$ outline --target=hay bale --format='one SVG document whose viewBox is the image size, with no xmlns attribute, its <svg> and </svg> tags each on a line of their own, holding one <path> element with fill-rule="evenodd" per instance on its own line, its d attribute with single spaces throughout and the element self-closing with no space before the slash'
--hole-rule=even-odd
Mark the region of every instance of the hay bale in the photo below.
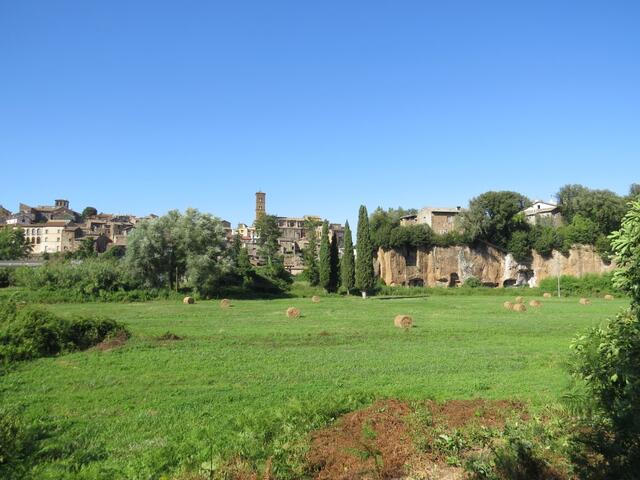
<svg viewBox="0 0 640 480">
<path fill-rule="evenodd" d="M 615 296 L 608 294 L 604 296 L 604 299 L 607 300 L 613 300 Z"/>
<path fill-rule="evenodd" d="M 524 302 L 524 298 L 521 296 L 517 296 L 515 299 L 515 303 L 518 304 L 522 304 Z"/>
<path fill-rule="evenodd" d="M 223 308 L 228 308 L 232 305 L 231 304 L 230 300 L 225 298 L 220 301 L 220 307 Z"/>
<path fill-rule="evenodd" d="M 591 304 L 591 301 L 589 299 L 585 298 L 580 298 L 579 303 L 582 305 L 587 305 Z"/>
<path fill-rule="evenodd" d="M 503 306 L 505 309 L 512 310 L 513 308 L 513 303 L 509 301 L 505 301 L 503 304 Z"/>
<path fill-rule="evenodd" d="M 289 318 L 299 318 L 301 313 L 299 309 L 294 307 L 289 307 L 286 311 L 286 316 Z"/>
<path fill-rule="evenodd" d="M 195 302 L 196 301 L 192 297 L 186 296 L 188 297 L 184 297 L 183 302 L 183 304 L 194 304 Z"/>
<path fill-rule="evenodd" d="M 394 319 L 394 324 L 396 327 L 403 328 L 411 328 L 412 326 L 413 321 L 411 316 L 405 315 L 396 315 Z"/>
<path fill-rule="evenodd" d="M 530 306 L 534 308 L 537 308 L 541 306 L 541 302 L 537 300 L 531 300 L 529 303 Z"/>
<path fill-rule="evenodd" d="M 518 312 L 522 312 L 526 311 L 526 308 L 524 304 L 522 303 L 517 303 L 513 306 L 513 310 Z"/>
<path fill-rule="evenodd" d="M 548 292 L 545 292 L 543 295 L 544 298 L 551 298 L 552 296 L 552 294 Z"/>
<path fill-rule="evenodd" d="M 313 303 L 320 303 L 320 297 L 316 295 L 313 295 L 311 299 Z"/>
</svg>

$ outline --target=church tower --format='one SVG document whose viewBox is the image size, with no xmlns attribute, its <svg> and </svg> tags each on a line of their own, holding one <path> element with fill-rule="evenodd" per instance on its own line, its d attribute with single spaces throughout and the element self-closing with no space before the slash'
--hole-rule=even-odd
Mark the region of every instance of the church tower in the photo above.
<svg viewBox="0 0 640 480">
<path fill-rule="evenodd" d="M 255 218 L 256 220 L 266 214 L 266 193 L 262 192 L 256 192 L 256 201 Z"/>
</svg>

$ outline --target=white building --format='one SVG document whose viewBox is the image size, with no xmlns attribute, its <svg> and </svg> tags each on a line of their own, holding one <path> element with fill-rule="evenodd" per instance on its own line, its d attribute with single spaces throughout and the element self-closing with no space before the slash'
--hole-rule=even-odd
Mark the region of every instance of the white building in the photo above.
<svg viewBox="0 0 640 480">
<path fill-rule="evenodd" d="M 561 218 L 560 207 L 556 204 L 550 201 L 546 202 L 539 200 L 534 200 L 532 205 L 523 210 L 521 213 L 523 213 L 527 222 L 534 225 L 537 224 L 540 219 L 550 219 L 553 225 L 559 225 L 561 222 Z"/>
</svg>

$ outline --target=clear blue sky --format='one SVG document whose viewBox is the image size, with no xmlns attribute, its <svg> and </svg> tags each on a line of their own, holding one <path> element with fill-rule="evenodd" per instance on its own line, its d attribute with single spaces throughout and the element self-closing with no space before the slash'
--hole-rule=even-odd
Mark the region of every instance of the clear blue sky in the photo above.
<svg viewBox="0 0 640 480">
<path fill-rule="evenodd" d="M 393 207 L 466 205 L 469 198 L 487 190 L 508 189 L 546 200 L 567 182 L 626 193 L 630 183 L 640 181 L 640 2 L 634 1 L 299 1 L 57 1 L 0 0 L 0 203 L 15 210 L 19 201 L 35 204 L 49 203 L 55 198 L 68 198 L 77 210 L 91 204 L 101 211 L 148 213 L 192 206 L 236 222 L 253 220 L 254 191 L 266 190 L 268 212 L 283 215 L 318 214 L 333 221 L 356 220 L 358 205 Z"/>
</svg>

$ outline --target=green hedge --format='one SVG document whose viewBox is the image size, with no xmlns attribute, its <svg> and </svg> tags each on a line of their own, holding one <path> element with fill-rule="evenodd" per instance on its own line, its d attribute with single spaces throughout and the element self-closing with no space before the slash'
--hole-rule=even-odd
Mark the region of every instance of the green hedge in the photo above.
<svg viewBox="0 0 640 480">
<path fill-rule="evenodd" d="M 596 274 L 588 274 L 581 277 L 577 277 L 566 275 L 560 276 L 560 288 L 562 296 L 568 296 L 591 295 L 602 296 L 607 294 L 618 295 L 622 293 L 614 287 L 612 282 L 613 273 L 600 275 Z M 539 287 L 542 291 L 555 293 L 557 290 L 557 278 L 551 277 L 545 279 L 540 282 Z"/>
</svg>

